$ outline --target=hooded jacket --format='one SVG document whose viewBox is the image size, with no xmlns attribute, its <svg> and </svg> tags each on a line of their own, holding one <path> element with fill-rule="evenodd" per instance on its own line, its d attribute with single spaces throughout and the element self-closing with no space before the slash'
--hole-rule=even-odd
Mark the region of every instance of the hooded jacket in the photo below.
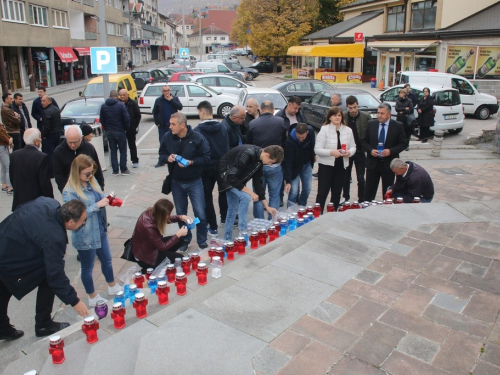
<svg viewBox="0 0 500 375">
<path fill-rule="evenodd" d="M 303 142 L 299 142 L 295 132 L 296 124 L 294 124 L 290 127 L 288 136 L 285 145 L 284 156 L 284 160 L 282 164 L 284 180 L 287 184 L 292 182 L 299 174 L 300 171 L 305 163 L 310 163 L 312 168 L 314 166 L 315 156 L 314 148 L 315 146 L 315 133 L 311 126 L 308 126 L 308 134 Z"/>
<path fill-rule="evenodd" d="M 114 132 L 124 132 L 129 129 L 130 125 L 130 117 L 128 112 L 124 104 L 120 101 L 116 99 L 112 98 L 108 98 L 105 102 L 101 107 L 100 112 L 100 122 L 102 123 L 104 130 Z"/>
<path fill-rule="evenodd" d="M 290 124 L 290 120 L 286 114 L 286 107 L 277 112 L 275 115 L 284 119 L 286 129 L 289 131 L 290 126 L 294 124 Z M 297 123 L 306 123 L 306 122 L 301 109 L 300 108 L 296 115 L 297 121 Z"/>
<path fill-rule="evenodd" d="M 227 131 L 225 127 L 219 122 L 212 119 L 201 122 L 194 130 L 204 136 L 208 143 L 210 148 L 210 162 L 205 169 L 215 169 L 218 161 L 223 155 L 229 151 L 229 144 Z"/>
</svg>

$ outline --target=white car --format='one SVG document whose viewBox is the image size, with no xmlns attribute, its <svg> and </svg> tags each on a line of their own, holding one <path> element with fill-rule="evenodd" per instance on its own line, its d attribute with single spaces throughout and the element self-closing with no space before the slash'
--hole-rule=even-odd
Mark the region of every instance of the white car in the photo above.
<svg viewBox="0 0 500 375">
<path fill-rule="evenodd" d="M 227 94 L 239 95 L 242 89 L 250 87 L 250 85 L 244 83 L 238 80 L 223 74 L 206 74 L 208 75 L 196 76 L 191 77 L 191 81 L 200 83 L 210 87 L 217 91 Z"/>
<path fill-rule="evenodd" d="M 430 91 L 430 95 L 434 97 L 434 107 L 435 113 L 434 122 L 434 126 L 430 127 L 431 130 L 447 130 L 452 134 L 457 134 L 461 132 L 465 124 L 464 109 L 461 102 L 459 91 L 453 88 L 447 88 L 440 85 L 428 84 L 411 84 L 411 91 L 416 95 L 419 101 L 423 96 L 423 91 L 424 87 L 428 87 Z M 397 85 L 383 92 L 379 97 L 380 101 L 390 104 L 392 108 L 391 114 L 394 119 L 396 118 L 395 104 L 399 97 L 399 90 L 405 87 L 402 85 Z M 415 117 L 418 117 L 417 107 L 415 110 Z"/>
<path fill-rule="evenodd" d="M 260 88 L 250 87 L 242 89 L 238 99 L 237 104 L 242 106 L 246 108 L 246 103 L 249 98 L 255 98 L 258 102 L 260 107 L 262 102 L 268 100 L 272 101 L 275 108 L 275 114 L 279 110 L 285 108 L 287 104 L 287 100 L 283 94 L 279 91 L 274 89 L 268 88 Z"/>
<path fill-rule="evenodd" d="M 198 115 L 197 107 L 199 103 L 206 100 L 212 103 L 213 113 L 221 117 L 225 117 L 237 101 L 237 95 L 223 94 L 207 86 L 194 82 L 180 82 L 172 82 L 168 84 L 171 88 L 172 95 L 177 96 L 181 102 L 183 106 L 182 112 L 187 116 Z M 139 106 L 141 113 L 148 114 L 152 114 L 152 110 L 156 99 L 162 95 L 162 88 L 166 83 L 157 84 L 153 83 L 145 86 L 139 98 Z"/>
</svg>

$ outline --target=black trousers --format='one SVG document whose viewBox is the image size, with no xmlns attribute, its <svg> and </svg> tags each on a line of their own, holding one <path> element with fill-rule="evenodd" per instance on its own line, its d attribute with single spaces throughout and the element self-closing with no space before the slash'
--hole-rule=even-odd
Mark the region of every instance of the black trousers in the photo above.
<svg viewBox="0 0 500 375">
<path fill-rule="evenodd" d="M 419 139 L 421 140 L 426 139 L 433 136 L 434 134 L 434 132 L 430 130 L 430 127 L 425 126 L 420 126 Z"/>
<path fill-rule="evenodd" d="M 366 174 L 366 178 L 365 201 L 371 201 L 375 199 L 379 184 L 379 180 L 382 179 L 382 201 L 386 191 L 388 187 L 394 184 L 395 177 L 394 173 L 390 170 L 388 171 L 384 166 L 382 159 L 378 163 L 377 167 L 373 169 L 367 169 Z"/>
<path fill-rule="evenodd" d="M 133 130 L 129 131 L 126 132 L 126 134 L 129 150 L 130 150 L 131 160 L 132 163 L 138 163 L 139 161 L 137 154 L 136 137 L 136 132 L 134 128 Z"/>
<path fill-rule="evenodd" d="M 51 315 L 55 296 L 46 279 L 44 279 L 38 286 L 37 294 L 36 305 L 35 328 L 42 328 L 48 326 L 52 320 Z M 12 293 L 8 289 L 0 278 L 0 332 L 8 328 L 11 323 L 7 314 L 8 310 L 8 306 Z"/>
<path fill-rule="evenodd" d="M 13 142 L 13 151 L 15 151 L 22 148 L 22 138 L 21 133 L 8 133 L 8 137 L 9 136 L 12 138 Z"/>
<path fill-rule="evenodd" d="M 147 268 L 156 268 L 165 258 L 169 259 L 171 263 L 175 263 L 175 258 L 181 258 L 184 256 L 176 252 L 184 243 L 182 236 L 179 241 L 167 251 L 159 251 L 155 264 L 151 265 L 139 260 L 137 263 L 142 269 L 142 273 L 146 275 Z M 164 242 L 168 241 L 172 236 L 168 236 L 163 238 Z"/>
<path fill-rule="evenodd" d="M 350 159 L 348 168 L 346 168 L 346 171 L 343 188 L 343 196 L 346 202 L 350 200 L 350 183 L 352 171 L 353 163 L 356 170 L 358 189 L 358 201 L 360 202 L 364 201 L 365 189 L 365 180 L 366 158 L 364 151 L 357 151 Z"/>
<path fill-rule="evenodd" d="M 218 226 L 217 221 L 213 200 L 213 190 L 216 183 L 216 175 L 215 170 L 212 169 L 203 171 L 202 176 L 202 180 L 204 191 L 204 195 L 206 208 L 205 209 L 206 219 L 209 226 L 211 230 L 217 230 Z M 227 207 L 227 201 L 226 204 Z"/>
<path fill-rule="evenodd" d="M 321 212 L 323 212 L 327 197 L 330 191 L 332 196 L 330 201 L 334 204 L 336 210 L 338 209 L 342 188 L 344 183 L 345 173 L 342 158 L 339 159 L 342 159 L 338 161 L 335 166 L 330 166 L 322 164 L 319 164 L 318 175 L 318 191 L 316 199 L 316 203 L 321 204 Z"/>
</svg>

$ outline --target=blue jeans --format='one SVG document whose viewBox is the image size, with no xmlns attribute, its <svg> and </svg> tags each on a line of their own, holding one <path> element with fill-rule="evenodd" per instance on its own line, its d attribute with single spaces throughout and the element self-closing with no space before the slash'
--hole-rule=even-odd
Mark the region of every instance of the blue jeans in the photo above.
<svg viewBox="0 0 500 375">
<path fill-rule="evenodd" d="M 125 131 L 121 132 L 115 131 L 107 131 L 109 145 L 110 151 L 110 156 L 113 173 L 118 173 L 119 171 L 117 156 L 117 150 L 121 151 L 120 152 L 120 170 L 123 174 L 127 169 L 127 140 L 126 136 Z"/>
<path fill-rule="evenodd" d="M 85 250 L 77 250 L 80 257 L 81 265 L 81 279 L 87 294 L 91 294 L 95 292 L 92 276 L 95 260 L 96 254 L 101 264 L 101 269 L 106 281 L 108 284 L 114 281 L 114 276 L 112 266 L 112 262 L 108 239 L 106 235 L 101 237 L 101 248 Z"/>
<path fill-rule="evenodd" d="M 239 190 L 235 188 L 231 188 L 233 189 L 226 191 L 226 194 L 228 207 L 224 230 L 224 240 L 232 240 L 232 236 L 233 226 L 237 212 L 239 217 L 238 226 L 240 232 L 247 230 L 247 218 L 248 208 L 251 201 L 250 195 L 245 192 Z"/>
<path fill-rule="evenodd" d="M 188 197 L 190 199 L 194 214 L 201 222 L 196 226 L 197 230 L 197 243 L 200 245 L 205 244 L 207 240 L 207 223 L 205 211 L 205 201 L 203 184 L 201 178 L 188 183 L 184 183 L 174 179 L 172 179 L 172 194 L 177 215 L 187 215 L 188 205 Z M 191 242 L 192 236 L 191 230 L 184 238 L 184 242 Z M 180 221 L 178 224 L 180 228 L 186 224 Z"/>
<path fill-rule="evenodd" d="M 288 201 L 287 205 L 289 208 L 292 203 L 297 204 L 301 206 L 307 206 L 307 201 L 311 190 L 312 182 L 312 168 L 309 162 L 303 165 L 296 178 L 291 182 L 291 186 L 290 191 L 288 197 Z M 302 182 L 302 191 L 300 188 L 300 182 Z"/>
<path fill-rule="evenodd" d="M 271 208 L 279 209 L 280 205 L 280 191 L 283 180 L 283 175 L 281 165 L 277 167 L 263 166 L 263 185 L 265 190 L 267 185 L 269 189 L 269 199 L 268 203 Z M 264 208 L 262 203 L 263 202 L 259 201 L 254 203 L 254 210 L 253 208 L 254 217 L 264 219 Z M 269 219 L 272 217 L 269 215 Z"/>
</svg>

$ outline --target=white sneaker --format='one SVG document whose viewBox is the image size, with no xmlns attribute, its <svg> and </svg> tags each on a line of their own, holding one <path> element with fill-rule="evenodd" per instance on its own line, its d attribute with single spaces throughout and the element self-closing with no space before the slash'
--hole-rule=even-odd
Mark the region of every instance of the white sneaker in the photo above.
<svg viewBox="0 0 500 375">
<path fill-rule="evenodd" d="M 122 285 L 121 287 L 117 282 L 113 287 L 108 286 L 108 294 L 111 295 L 116 295 L 118 292 L 123 291 Z"/>
<path fill-rule="evenodd" d="M 89 298 L 89 307 L 95 307 L 98 301 L 102 301 L 107 302 L 107 300 L 99 295 L 98 293 L 94 298 Z"/>
</svg>

